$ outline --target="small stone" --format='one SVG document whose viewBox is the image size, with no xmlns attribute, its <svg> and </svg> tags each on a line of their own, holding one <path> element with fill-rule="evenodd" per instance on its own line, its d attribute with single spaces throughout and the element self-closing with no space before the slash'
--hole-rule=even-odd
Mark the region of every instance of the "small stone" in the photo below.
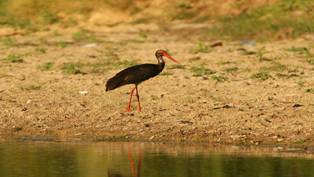
<svg viewBox="0 0 314 177">
<path fill-rule="evenodd" d="M 84 134 L 82 133 L 78 133 L 74 134 L 74 136 L 80 136 Z"/>
<path fill-rule="evenodd" d="M 22 127 L 13 127 L 13 131 L 17 132 L 22 130 Z"/>
<path fill-rule="evenodd" d="M 297 103 L 296 102 L 293 106 L 294 108 L 301 107 L 304 105 Z"/>
<path fill-rule="evenodd" d="M 89 43 L 91 44 L 87 44 L 82 47 L 89 48 L 93 48 L 97 47 L 97 44 L 95 43 Z"/>
<path fill-rule="evenodd" d="M 154 135 L 150 137 L 149 140 L 152 140 L 156 137 Z"/>
<path fill-rule="evenodd" d="M 88 91 L 84 90 L 83 91 L 79 91 L 79 94 L 83 95 L 87 95 L 88 93 Z"/>
</svg>

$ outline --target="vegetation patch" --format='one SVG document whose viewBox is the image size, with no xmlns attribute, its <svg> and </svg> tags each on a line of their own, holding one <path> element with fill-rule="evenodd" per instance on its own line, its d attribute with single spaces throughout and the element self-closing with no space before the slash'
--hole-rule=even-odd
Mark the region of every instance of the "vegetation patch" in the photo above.
<svg viewBox="0 0 314 177">
<path fill-rule="evenodd" d="M 219 75 L 214 75 L 210 77 L 212 78 L 212 79 L 218 82 L 224 82 L 228 80 L 229 79 L 225 76 Z"/>
<path fill-rule="evenodd" d="M 228 73 L 233 73 L 238 71 L 240 69 L 237 67 L 227 67 L 229 68 L 225 68 L 224 71 Z"/>
<path fill-rule="evenodd" d="M 48 51 L 47 50 L 46 48 L 36 48 L 35 50 L 39 53 L 44 54 Z"/>
<path fill-rule="evenodd" d="M 256 73 L 251 76 L 251 78 L 264 81 L 269 79 L 273 77 L 269 74 L 270 73 L 263 71 L 259 71 L 261 72 Z"/>
<path fill-rule="evenodd" d="M 20 63 L 24 62 L 24 61 L 21 55 L 15 54 L 11 54 L 9 55 L 3 59 L 11 63 Z"/>
<path fill-rule="evenodd" d="M 208 53 L 212 51 L 212 47 L 209 45 L 205 44 L 201 42 L 199 42 L 196 47 L 195 47 L 190 51 L 195 54 L 200 53 Z"/>
<path fill-rule="evenodd" d="M 82 73 L 80 69 L 81 69 L 82 65 L 81 63 L 64 63 L 61 69 L 62 69 L 63 73 L 66 74 L 78 74 Z"/>
<path fill-rule="evenodd" d="M 310 0 L 280 0 L 275 3 L 271 5 L 268 5 L 253 9 L 249 9 L 248 11 L 244 11 L 238 15 L 231 15 L 223 17 L 219 20 L 221 23 L 210 30 L 210 34 L 217 36 L 224 36 L 230 38 L 236 39 L 240 39 L 255 38 L 259 40 L 264 40 L 268 39 L 273 36 L 279 38 L 292 37 L 296 37 L 306 33 L 310 33 L 314 32 L 314 15 L 311 11 L 314 1 Z"/>
<path fill-rule="evenodd" d="M 52 62 L 48 62 L 44 63 L 38 66 L 39 70 L 44 71 L 48 71 L 52 69 L 54 65 L 54 63 Z"/>
<path fill-rule="evenodd" d="M 285 50 L 296 53 L 297 55 L 301 57 L 306 58 L 307 63 L 312 64 L 310 65 L 314 65 L 314 54 L 312 54 L 309 48 L 305 47 L 292 47 Z"/>
<path fill-rule="evenodd" d="M 199 67 L 197 66 L 193 67 L 190 69 L 193 74 L 193 76 L 198 77 L 209 75 L 217 73 L 216 72 L 210 69 L 205 67 L 203 65 Z"/>
<path fill-rule="evenodd" d="M 76 32 L 72 34 L 72 39 L 76 42 L 96 42 L 96 37 L 89 32 L 84 30 L 82 30 L 77 32 Z"/>
<path fill-rule="evenodd" d="M 16 40 L 14 38 L 6 37 L 1 40 L 2 44 L 8 47 L 11 47 L 16 45 Z"/>
<path fill-rule="evenodd" d="M 39 90 L 41 89 L 42 85 L 38 83 L 28 82 L 30 83 L 25 83 L 20 85 L 19 87 L 22 91 L 26 91 Z"/>
<path fill-rule="evenodd" d="M 166 76 L 173 75 L 173 73 L 165 71 L 163 73 L 162 71 L 160 75 L 162 76 Z"/>
<path fill-rule="evenodd" d="M 307 94 L 308 93 L 310 93 L 314 94 L 314 88 L 310 88 L 306 89 Z"/>
</svg>

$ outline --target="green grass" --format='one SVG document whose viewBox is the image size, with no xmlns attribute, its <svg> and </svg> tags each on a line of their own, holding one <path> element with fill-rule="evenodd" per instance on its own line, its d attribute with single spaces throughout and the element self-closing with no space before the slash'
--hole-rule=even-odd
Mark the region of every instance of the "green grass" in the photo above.
<svg viewBox="0 0 314 177">
<path fill-rule="evenodd" d="M 80 63 L 64 63 L 61 69 L 64 74 L 78 74 L 82 73 L 81 70 L 82 64 Z"/>
<path fill-rule="evenodd" d="M 286 49 L 287 51 L 295 53 L 299 56 L 305 58 L 307 63 L 312 64 L 310 65 L 314 65 L 314 54 L 312 54 L 309 48 L 305 47 L 293 47 Z"/>
<path fill-rule="evenodd" d="M 69 43 L 64 41 L 60 41 L 57 45 L 59 46 L 57 47 L 63 48 L 61 49 L 68 47 L 69 45 Z"/>
<path fill-rule="evenodd" d="M 207 68 L 202 65 L 203 66 L 197 67 L 199 66 L 195 66 L 190 69 L 193 75 L 193 76 L 198 77 L 205 76 L 213 74 L 217 73 L 216 72 L 208 68 Z"/>
<path fill-rule="evenodd" d="M 228 78 L 226 76 L 218 75 L 214 75 L 210 77 L 212 78 L 212 79 L 218 82 L 223 82 L 228 81 Z"/>
<path fill-rule="evenodd" d="M 221 65 L 227 65 L 234 64 L 237 62 L 233 61 L 221 61 L 216 64 Z"/>
<path fill-rule="evenodd" d="M 292 47 L 285 50 L 291 52 L 295 53 L 300 56 L 305 57 L 311 57 L 313 56 L 310 51 L 307 47 L 293 47 L 295 46 Z"/>
<path fill-rule="evenodd" d="M 35 51 L 41 53 L 41 54 L 45 54 L 47 51 L 47 49 L 45 48 L 36 48 Z"/>
<path fill-rule="evenodd" d="M 23 63 L 24 61 L 21 55 L 15 54 L 11 54 L 9 55 L 3 59 L 11 63 Z"/>
<path fill-rule="evenodd" d="M 162 76 L 166 76 L 173 75 L 173 73 L 165 71 L 163 73 L 162 71 L 160 75 Z"/>
<path fill-rule="evenodd" d="M 288 35 L 287 37 L 296 37 L 306 33 L 310 33 L 314 32 L 314 14 L 311 10 L 314 4 L 314 1 L 310 0 L 277 0 L 279 1 L 271 5 L 268 5 L 257 8 L 251 9 L 238 15 L 232 15 L 220 18 L 220 24 L 210 30 L 210 34 L 217 36 L 223 36 L 234 39 L 255 38 L 260 40 L 264 40 L 268 39 L 276 34 Z M 302 12 L 302 15 L 295 15 L 295 12 Z M 291 35 L 290 33 L 285 34 L 284 31 L 291 31 Z"/>
<path fill-rule="evenodd" d="M 227 67 L 229 68 L 225 68 L 224 71 L 228 73 L 233 73 L 238 71 L 240 69 L 237 67 Z"/>
<path fill-rule="evenodd" d="M 198 14 L 195 11 L 194 12 L 190 3 L 182 2 L 179 3 L 177 3 L 175 8 L 176 10 L 176 12 L 174 13 L 172 18 L 175 20 L 181 20 L 190 19 L 196 16 Z"/>
<path fill-rule="evenodd" d="M 72 39 L 76 42 L 96 42 L 96 37 L 89 32 L 84 30 L 82 30 L 77 32 L 76 32 L 72 34 Z"/>
<path fill-rule="evenodd" d="M 54 63 L 52 62 L 48 62 L 44 63 L 38 66 L 38 69 L 42 71 L 48 71 L 52 69 L 54 65 Z"/>
<path fill-rule="evenodd" d="M 310 93 L 314 94 L 314 88 L 310 88 L 306 89 L 307 94 L 308 93 Z"/>
<path fill-rule="evenodd" d="M 14 38 L 6 37 L 1 40 L 2 44 L 8 47 L 11 47 L 16 45 L 16 40 Z"/>
<path fill-rule="evenodd" d="M 263 81 L 267 80 L 273 77 L 269 74 L 270 73 L 263 71 L 259 71 L 261 72 L 256 73 L 251 76 L 251 78 Z"/>
<path fill-rule="evenodd" d="M 59 17 L 55 14 L 57 13 L 50 12 L 46 10 L 47 11 L 43 11 L 41 14 L 42 19 L 45 24 L 50 24 L 48 25 L 56 23 L 59 21 Z"/>
<path fill-rule="evenodd" d="M 212 47 L 209 45 L 204 44 L 203 42 L 200 42 L 190 51 L 195 54 L 200 53 L 208 53 L 212 51 Z"/>
</svg>

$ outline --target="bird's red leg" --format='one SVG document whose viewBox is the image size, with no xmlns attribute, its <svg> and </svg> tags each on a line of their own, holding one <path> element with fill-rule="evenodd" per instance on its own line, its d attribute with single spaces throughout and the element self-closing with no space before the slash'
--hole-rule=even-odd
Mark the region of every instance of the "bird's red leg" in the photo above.
<svg viewBox="0 0 314 177">
<path fill-rule="evenodd" d="M 141 106 L 139 96 L 137 85 L 135 86 L 136 90 L 136 95 L 138 103 L 138 111 L 141 112 Z"/>
<path fill-rule="evenodd" d="M 127 109 L 128 112 L 132 111 L 131 110 L 131 104 L 133 93 L 136 88 L 135 86 L 131 91 L 130 93 L 130 97 Z"/>
</svg>

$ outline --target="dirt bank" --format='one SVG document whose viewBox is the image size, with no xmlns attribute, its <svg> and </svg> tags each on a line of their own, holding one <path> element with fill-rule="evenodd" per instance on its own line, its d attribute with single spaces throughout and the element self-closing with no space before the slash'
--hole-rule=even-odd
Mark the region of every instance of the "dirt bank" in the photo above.
<svg viewBox="0 0 314 177">
<path fill-rule="evenodd" d="M 206 25 L 200 25 L 196 28 L 175 24 L 171 29 L 163 30 L 156 26 L 146 25 L 120 26 L 83 30 L 54 30 L 23 35 L 15 34 L 0 40 L 0 135 L 2 139 L 20 138 L 24 139 L 55 140 L 140 140 L 157 141 L 161 140 L 182 141 L 203 141 L 211 143 L 261 144 L 286 144 L 294 146 L 314 146 L 313 130 L 314 126 L 314 59 L 312 54 L 314 45 L 313 35 L 298 39 L 261 43 L 254 41 L 221 41 L 223 45 L 212 48 L 209 45 L 218 41 L 206 40 Z M 155 63 L 154 53 L 157 48 L 167 49 L 183 65 L 177 65 L 168 60 L 163 74 L 140 85 L 140 91 L 143 108 L 141 113 L 135 112 L 125 113 L 130 86 L 126 86 L 110 92 L 104 91 L 104 82 L 122 68 L 138 63 Z"/>
</svg>

